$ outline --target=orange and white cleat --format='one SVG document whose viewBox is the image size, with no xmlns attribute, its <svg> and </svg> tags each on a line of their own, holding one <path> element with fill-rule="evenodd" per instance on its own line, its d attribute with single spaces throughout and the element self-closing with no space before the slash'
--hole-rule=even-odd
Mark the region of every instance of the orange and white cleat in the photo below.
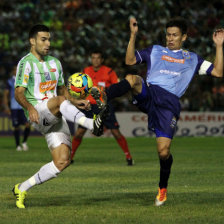
<svg viewBox="0 0 224 224">
<path fill-rule="evenodd" d="M 160 189 L 159 187 L 158 192 L 158 193 L 155 200 L 155 206 L 160 206 L 164 204 L 167 199 L 167 189 L 165 188 Z"/>
<path fill-rule="evenodd" d="M 106 105 L 107 103 L 107 99 L 106 95 L 105 90 L 103 87 L 99 86 L 95 86 L 93 87 L 92 88 L 91 93 L 92 97 L 96 100 L 97 105 L 99 109 L 103 109 Z"/>
</svg>

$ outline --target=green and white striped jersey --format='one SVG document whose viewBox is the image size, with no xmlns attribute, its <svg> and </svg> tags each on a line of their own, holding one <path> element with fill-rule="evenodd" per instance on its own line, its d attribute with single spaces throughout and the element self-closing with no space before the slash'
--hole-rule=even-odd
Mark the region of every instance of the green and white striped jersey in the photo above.
<svg viewBox="0 0 224 224">
<path fill-rule="evenodd" d="M 15 88 L 21 86 L 26 88 L 25 92 L 25 96 L 28 102 L 32 104 L 33 106 L 47 98 L 50 98 L 57 95 L 57 86 L 61 86 L 64 85 L 63 69 L 59 60 L 54 57 L 50 56 L 44 56 L 44 62 L 40 62 L 32 53 L 29 53 L 20 60 L 18 64 L 17 69 L 15 84 Z M 28 116 L 28 112 L 24 109 L 26 116 Z"/>
</svg>

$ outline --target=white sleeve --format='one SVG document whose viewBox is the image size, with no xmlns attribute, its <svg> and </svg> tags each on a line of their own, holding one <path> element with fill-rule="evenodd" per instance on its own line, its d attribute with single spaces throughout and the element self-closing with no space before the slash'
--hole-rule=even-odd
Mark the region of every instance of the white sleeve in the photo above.
<svg viewBox="0 0 224 224">
<path fill-rule="evenodd" d="M 199 74 L 200 75 L 204 75 L 208 74 L 208 71 L 209 69 L 212 65 L 212 63 L 208 61 L 204 60 L 199 69 L 198 75 Z"/>
</svg>

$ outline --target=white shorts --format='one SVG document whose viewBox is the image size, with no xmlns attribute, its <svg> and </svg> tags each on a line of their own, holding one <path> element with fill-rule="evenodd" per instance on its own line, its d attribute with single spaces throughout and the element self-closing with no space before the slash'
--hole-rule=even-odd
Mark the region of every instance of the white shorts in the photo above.
<svg viewBox="0 0 224 224">
<path fill-rule="evenodd" d="M 52 114 L 49 110 L 47 104 L 48 100 L 43 100 L 45 101 L 38 103 L 39 104 L 35 105 L 35 109 L 38 111 L 39 117 L 39 123 L 37 124 L 34 122 L 31 123 L 33 127 L 44 135 L 48 145 L 49 149 L 51 150 L 56 147 L 57 147 L 62 144 L 66 144 L 67 145 L 71 148 L 71 136 L 69 128 L 67 123 L 64 117 L 60 118 L 57 117 Z"/>
</svg>

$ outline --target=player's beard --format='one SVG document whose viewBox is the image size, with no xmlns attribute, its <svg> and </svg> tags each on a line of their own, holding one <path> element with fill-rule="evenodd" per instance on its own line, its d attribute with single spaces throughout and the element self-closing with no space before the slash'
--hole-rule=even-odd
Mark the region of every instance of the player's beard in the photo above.
<svg viewBox="0 0 224 224">
<path fill-rule="evenodd" d="M 41 56 L 44 56 L 48 55 L 49 50 L 42 50 L 40 53 Z"/>
<path fill-rule="evenodd" d="M 39 49 L 36 48 L 36 53 L 42 57 L 48 55 L 49 50 Z"/>
</svg>

